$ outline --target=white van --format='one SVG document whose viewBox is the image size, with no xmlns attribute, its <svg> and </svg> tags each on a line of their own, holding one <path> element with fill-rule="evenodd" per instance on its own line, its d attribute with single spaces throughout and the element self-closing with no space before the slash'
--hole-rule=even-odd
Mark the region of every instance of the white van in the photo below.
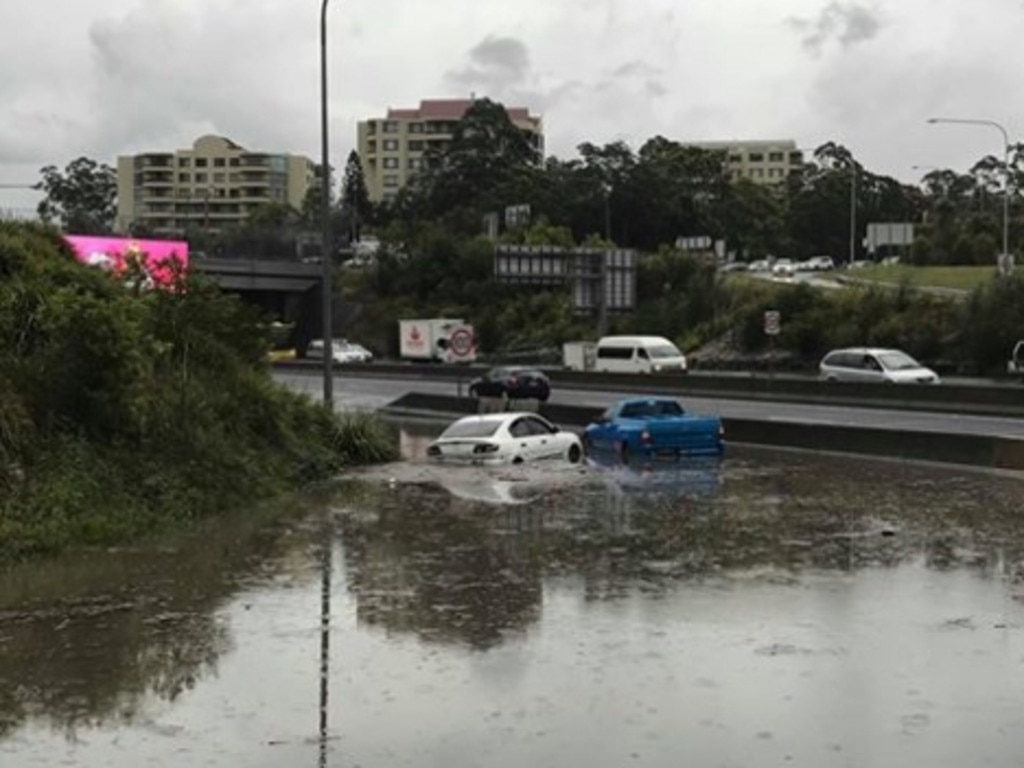
<svg viewBox="0 0 1024 768">
<path fill-rule="evenodd" d="M 599 372 L 648 373 L 671 372 L 687 372 L 687 361 L 682 352 L 671 341 L 659 336 L 608 336 L 600 339 L 597 345 L 595 360 L 595 370 Z"/>
</svg>

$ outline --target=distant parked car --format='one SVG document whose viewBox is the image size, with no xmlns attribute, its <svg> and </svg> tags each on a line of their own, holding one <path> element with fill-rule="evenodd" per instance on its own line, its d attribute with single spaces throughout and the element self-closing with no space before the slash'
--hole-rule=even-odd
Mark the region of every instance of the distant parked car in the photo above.
<svg viewBox="0 0 1024 768">
<path fill-rule="evenodd" d="M 827 381 L 894 383 L 940 383 L 940 377 L 932 370 L 924 366 L 902 351 L 893 349 L 859 347 L 835 350 L 825 356 L 819 366 L 820 377 Z"/>
<path fill-rule="evenodd" d="M 769 261 L 761 259 L 763 260 L 756 260 L 750 263 L 748 268 L 750 272 L 768 272 L 772 269 Z"/>
<path fill-rule="evenodd" d="M 584 441 L 589 449 L 614 451 L 625 461 L 632 456 L 653 457 L 665 455 L 672 456 L 718 456 L 724 452 L 724 431 L 719 417 L 688 414 L 679 402 L 671 398 L 635 397 L 622 400 L 612 406 L 596 421 L 587 426 L 584 432 Z"/>
<path fill-rule="evenodd" d="M 535 399 L 543 402 L 548 400 L 551 390 L 549 378 L 542 372 L 533 368 L 514 366 L 505 366 L 491 369 L 483 376 L 473 380 L 469 386 L 469 395 L 475 398 L 488 397 L 506 397 L 510 399 Z"/>
<path fill-rule="evenodd" d="M 518 464 L 529 461 L 561 458 L 573 463 L 580 463 L 584 455 L 580 438 L 573 432 L 562 430 L 541 416 L 532 413 L 512 412 L 507 413 L 467 416 L 452 423 L 427 449 L 428 458 L 435 461 L 489 465 L 496 464 Z"/>
<path fill-rule="evenodd" d="M 731 262 L 723 263 L 718 267 L 718 271 L 723 273 L 744 272 L 748 270 L 748 264 L 744 262 L 733 261 Z"/>
<path fill-rule="evenodd" d="M 812 257 L 805 262 L 810 271 L 829 271 L 835 269 L 834 261 L 831 256 L 823 255 L 825 256 L 816 256 Z"/>
</svg>

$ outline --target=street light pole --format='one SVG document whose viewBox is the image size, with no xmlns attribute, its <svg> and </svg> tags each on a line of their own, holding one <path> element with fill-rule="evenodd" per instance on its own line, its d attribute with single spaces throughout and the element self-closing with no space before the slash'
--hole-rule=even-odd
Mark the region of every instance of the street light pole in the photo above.
<svg viewBox="0 0 1024 768">
<path fill-rule="evenodd" d="M 321 178 L 322 200 L 322 234 L 321 251 L 323 371 L 323 402 L 325 407 L 333 411 L 333 362 L 332 315 L 332 295 L 331 274 L 333 265 L 330 214 L 331 190 L 328 139 L 327 58 L 327 12 L 329 0 L 322 0 L 320 24 L 320 52 L 321 64 L 320 77 L 321 95 Z"/>
<path fill-rule="evenodd" d="M 1008 132 L 1002 124 L 991 120 L 951 118 L 933 118 L 926 120 L 930 124 L 961 124 L 987 126 L 997 129 L 1003 137 L 1004 157 L 1003 203 L 1002 242 L 1002 258 L 1009 260 L 1009 212 L 1010 190 L 1010 170 L 1009 166 L 1010 154 L 1010 144 Z M 997 257 L 997 269 L 1002 273 L 1002 263 L 1007 263 Z"/>
<path fill-rule="evenodd" d="M 606 182 L 601 185 L 604 198 L 604 209 L 605 249 L 601 256 L 599 273 L 598 304 L 599 311 L 598 320 L 598 336 L 603 337 L 607 332 L 608 321 L 607 278 L 611 244 L 611 224 L 610 197 L 612 190 L 612 186 Z"/>
<path fill-rule="evenodd" d="M 851 172 L 850 195 L 850 222 L 849 245 L 849 263 L 851 266 L 855 263 L 856 250 L 856 162 L 851 162 L 850 170 Z"/>
</svg>

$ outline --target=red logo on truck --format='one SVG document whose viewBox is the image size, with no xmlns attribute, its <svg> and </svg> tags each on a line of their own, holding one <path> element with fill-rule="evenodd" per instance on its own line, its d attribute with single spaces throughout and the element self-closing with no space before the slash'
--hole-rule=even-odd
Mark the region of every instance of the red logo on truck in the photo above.
<svg viewBox="0 0 1024 768">
<path fill-rule="evenodd" d="M 421 334 L 416 326 L 413 326 L 410 331 L 408 337 L 408 346 L 416 348 L 422 348 L 424 345 L 424 341 Z"/>
</svg>

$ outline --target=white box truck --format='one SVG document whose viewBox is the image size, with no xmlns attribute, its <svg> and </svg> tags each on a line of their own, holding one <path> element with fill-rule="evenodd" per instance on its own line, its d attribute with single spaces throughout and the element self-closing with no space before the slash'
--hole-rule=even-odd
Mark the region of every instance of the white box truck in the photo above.
<svg viewBox="0 0 1024 768">
<path fill-rule="evenodd" d="M 563 343 L 563 365 L 567 370 L 584 371 L 595 370 L 597 342 L 585 341 L 574 341 Z"/>
<path fill-rule="evenodd" d="M 431 318 L 433 319 L 399 320 L 400 348 L 400 357 L 405 360 L 442 363 L 473 362 L 476 358 L 476 339 L 473 327 L 461 319 L 449 318 Z"/>
</svg>

